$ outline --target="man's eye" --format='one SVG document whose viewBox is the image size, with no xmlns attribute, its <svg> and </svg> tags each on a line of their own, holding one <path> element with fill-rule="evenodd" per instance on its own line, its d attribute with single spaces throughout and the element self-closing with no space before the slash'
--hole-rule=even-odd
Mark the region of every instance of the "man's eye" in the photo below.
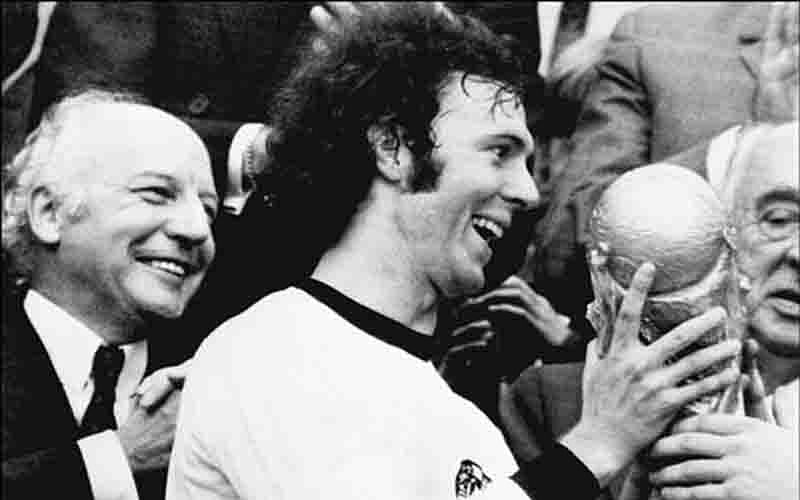
<svg viewBox="0 0 800 500">
<path fill-rule="evenodd" d="M 204 209 L 208 217 L 210 223 L 214 223 L 213 222 L 216 218 L 218 214 L 218 210 L 216 205 L 206 204 L 205 203 L 204 208 Z"/>
<path fill-rule="evenodd" d="M 499 159 L 502 159 L 506 157 L 510 154 L 512 149 L 509 145 L 505 144 L 501 144 L 492 146 L 488 149 L 491 153 Z"/>
<path fill-rule="evenodd" d="M 167 201 L 172 198 L 172 194 L 171 190 L 163 186 L 150 186 L 136 189 L 136 193 L 146 201 L 153 203 L 162 203 Z"/>
<path fill-rule="evenodd" d="M 762 221 L 771 224 L 781 225 L 784 224 L 789 224 L 793 222 L 797 222 L 800 217 L 800 211 L 783 208 L 767 210 L 762 216 Z"/>
<path fill-rule="evenodd" d="M 798 224 L 800 224 L 800 213 L 797 209 L 781 208 L 775 208 L 765 211 L 760 218 L 760 225 L 762 230 L 769 237 L 783 237 L 788 236 L 793 232 L 797 231 Z"/>
</svg>

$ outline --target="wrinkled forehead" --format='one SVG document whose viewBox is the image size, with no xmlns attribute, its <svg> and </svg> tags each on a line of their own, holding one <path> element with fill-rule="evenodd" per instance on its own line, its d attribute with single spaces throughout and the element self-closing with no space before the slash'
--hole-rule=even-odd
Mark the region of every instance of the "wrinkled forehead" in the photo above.
<svg viewBox="0 0 800 500">
<path fill-rule="evenodd" d="M 65 131 L 59 143 L 67 158 L 71 158 L 82 175 L 103 176 L 119 180 L 144 171 L 163 170 L 165 175 L 184 175 L 205 182 L 211 181 L 210 160 L 204 143 L 190 127 L 178 119 L 160 110 L 143 105 L 124 103 L 113 103 L 94 106 L 72 117 L 65 125 Z"/>
<path fill-rule="evenodd" d="M 470 75 L 465 77 L 463 73 L 452 73 L 440 91 L 440 110 L 433 122 L 434 131 L 443 131 L 447 128 L 463 127 L 467 130 L 474 133 L 500 134 L 504 133 L 518 137 L 525 146 L 532 150 L 533 146 L 533 139 L 527 127 L 525 109 L 518 95 L 504 89 L 501 83 L 488 79 Z"/>
</svg>

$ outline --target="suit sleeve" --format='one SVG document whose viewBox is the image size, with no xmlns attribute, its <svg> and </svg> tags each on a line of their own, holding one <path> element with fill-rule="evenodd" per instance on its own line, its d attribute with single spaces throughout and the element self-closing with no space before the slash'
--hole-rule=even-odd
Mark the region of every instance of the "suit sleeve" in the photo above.
<svg viewBox="0 0 800 500">
<path fill-rule="evenodd" d="M 539 267 L 543 275 L 539 281 L 558 278 L 561 274 L 568 258 L 578 251 L 578 246 L 585 241 L 584 229 L 594 202 L 605 187 L 625 171 L 649 162 L 650 111 L 647 93 L 639 73 L 640 49 L 635 42 L 633 16 L 626 16 L 620 22 L 610 40 L 606 54 L 597 67 L 597 78 L 592 84 L 585 99 L 572 140 L 574 149 L 561 178 L 556 182 L 549 210 L 540 226 L 543 244 L 540 260 L 553 260 Z M 544 286 L 564 284 L 546 282 Z M 569 311 L 571 317 L 581 311 Z"/>
<path fill-rule="evenodd" d="M 4 498 L 11 500 L 19 499 L 50 498 L 56 490 L 60 498 L 92 498 L 92 490 L 80 450 L 76 443 L 66 443 L 49 449 L 41 450 L 10 458 L 3 457 L 3 486 L 2 490 Z"/>
<path fill-rule="evenodd" d="M 501 426 L 508 444 L 518 463 L 526 463 L 541 455 L 548 444 L 554 440 L 546 437 L 542 396 L 540 388 L 540 376 L 537 368 L 530 368 L 521 374 L 508 391 L 501 391 L 500 404 Z"/>
<path fill-rule="evenodd" d="M 93 494 L 94 500 L 139 500 L 137 490 L 127 457 L 115 432 L 110 430 L 85 437 L 78 441 Z"/>
<path fill-rule="evenodd" d="M 537 286 L 559 311 L 574 319 L 583 318 L 585 305 L 592 297 L 582 246 L 585 242 L 587 222 L 594 203 L 605 187 L 624 172 L 649 161 L 650 110 L 647 93 L 639 73 L 640 48 L 635 42 L 634 17 L 626 16 L 620 22 L 611 38 L 605 55 L 598 65 L 596 79 L 591 85 L 583 104 L 572 140 L 574 149 L 564 170 L 555 183 L 548 212 L 537 228 L 542 243 L 538 251 L 535 268 Z"/>
</svg>

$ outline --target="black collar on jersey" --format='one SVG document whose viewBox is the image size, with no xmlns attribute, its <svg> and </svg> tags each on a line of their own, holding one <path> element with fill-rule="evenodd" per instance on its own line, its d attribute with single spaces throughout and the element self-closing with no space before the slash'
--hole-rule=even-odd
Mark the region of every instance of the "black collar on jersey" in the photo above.
<svg viewBox="0 0 800 500">
<path fill-rule="evenodd" d="M 397 321 L 366 307 L 350 298 L 328 285 L 312 278 L 306 278 L 295 285 L 332 309 L 346 320 L 365 332 L 385 342 L 401 349 L 425 361 L 431 360 L 435 351 L 434 337 L 416 332 Z"/>
</svg>

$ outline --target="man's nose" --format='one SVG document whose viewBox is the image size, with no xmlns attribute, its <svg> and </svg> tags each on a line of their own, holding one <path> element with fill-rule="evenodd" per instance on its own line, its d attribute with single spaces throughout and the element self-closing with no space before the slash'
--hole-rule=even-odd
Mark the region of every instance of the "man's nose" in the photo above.
<svg viewBox="0 0 800 500">
<path fill-rule="evenodd" d="M 203 204 L 199 199 L 192 200 L 188 199 L 174 205 L 173 210 L 165 227 L 168 234 L 173 237 L 184 241 L 193 246 L 202 244 L 211 238 L 211 222 Z"/>
<path fill-rule="evenodd" d="M 508 170 L 508 176 L 504 188 L 503 197 L 523 210 L 527 210 L 536 206 L 539 202 L 541 197 L 534 180 L 528 169 L 524 159 L 520 159 L 513 167 Z"/>
</svg>

